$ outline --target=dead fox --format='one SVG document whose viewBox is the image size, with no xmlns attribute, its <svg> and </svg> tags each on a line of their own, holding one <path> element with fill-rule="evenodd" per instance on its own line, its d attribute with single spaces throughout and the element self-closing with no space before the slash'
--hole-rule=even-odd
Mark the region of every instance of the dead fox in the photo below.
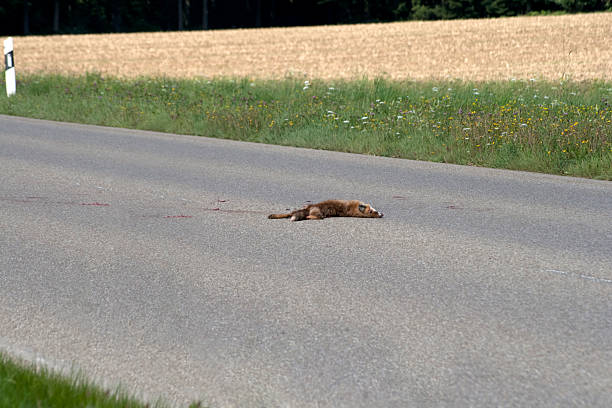
<svg viewBox="0 0 612 408">
<path fill-rule="evenodd" d="M 382 218 L 383 214 L 374 209 L 371 205 L 363 203 L 357 200 L 329 200 L 318 203 L 308 205 L 301 209 L 285 214 L 272 214 L 267 217 L 270 219 L 290 218 L 291 221 L 298 221 L 308 219 L 323 219 L 329 217 L 351 217 L 374 218 Z"/>
</svg>

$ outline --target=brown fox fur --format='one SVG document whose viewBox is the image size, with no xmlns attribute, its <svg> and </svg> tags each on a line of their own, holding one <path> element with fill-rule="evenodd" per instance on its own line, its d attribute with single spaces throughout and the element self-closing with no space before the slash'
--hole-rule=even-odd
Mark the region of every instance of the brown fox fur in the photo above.
<svg viewBox="0 0 612 408">
<path fill-rule="evenodd" d="M 308 219 L 323 219 L 329 217 L 351 217 L 374 218 L 382 218 L 383 214 L 374 209 L 371 205 L 363 203 L 357 200 L 329 200 L 318 203 L 308 205 L 301 209 L 285 214 L 272 214 L 267 217 L 270 219 L 290 218 L 291 221 L 298 221 Z"/>
</svg>

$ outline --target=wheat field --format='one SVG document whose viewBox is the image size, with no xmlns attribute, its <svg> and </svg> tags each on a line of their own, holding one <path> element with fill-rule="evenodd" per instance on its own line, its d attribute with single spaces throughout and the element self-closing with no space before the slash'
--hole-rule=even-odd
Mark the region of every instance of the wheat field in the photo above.
<svg viewBox="0 0 612 408">
<path fill-rule="evenodd" d="M 514 78 L 567 79 L 575 80 L 612 79 L 612 13 L 427 22 L 407 22 L 334 26 L 120 34 L 70 35 L 15 37 L 15 56 L 17 73 L 46 73 L 79 74 L 93 72 L 119 77 L 160 76 L 184 78 L 243 77 L 269 79 L 289 77 L 305 78 L 341 79 L 385 77 L 393 79 L 434 80 L 438 79 L 499 80 Z"/>
</svg>

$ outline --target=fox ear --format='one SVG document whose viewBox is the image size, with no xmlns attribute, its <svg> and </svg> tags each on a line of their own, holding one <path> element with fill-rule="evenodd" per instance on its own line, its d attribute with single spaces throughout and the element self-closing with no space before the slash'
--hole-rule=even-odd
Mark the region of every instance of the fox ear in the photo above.
<svg viewBox="0 0 612 408">
<path fill-rule="evenodd" d="M 366 208 L 366 205 L 362 204 L 360 204 L 358 208 L 360 212 L 364 212 Z"/>
</svg>

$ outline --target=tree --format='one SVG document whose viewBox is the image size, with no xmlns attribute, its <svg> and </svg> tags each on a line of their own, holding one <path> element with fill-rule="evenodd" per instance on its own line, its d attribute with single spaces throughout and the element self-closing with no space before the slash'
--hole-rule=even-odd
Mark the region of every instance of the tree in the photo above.
<svg viewBox="0 0 612 408">
<path fill-rule="evenodd" d="M 177 0 L 178 8 L 178 30 L 181 31 L 182 31 L 184 27 L 183 24 L 184 23 L 183 18 L 183 0 Z"/>
<path fill-rule="evenodd" d="M 30 20 L 29 15 L 30 3 L 28 0 L 24 0 L 23 5 L 23 31 L 24 35 L 29 35 L 30 33 Z"/>
<path fill-rule="evenodd" d="M 564 11 L 571 12 L 578 12 L 593 11 L 598 10 L 605 9 L 610 7 L 610 0 L 555 0 L 553 1 L 562 7 Z"/>
<path fill-rule="evenodd" d="M 121 32 L 122 24 L 122 10 L 121 6 L 122 2 L 121 0 L 111 0 L 110 7 L 111 21 L 111 25 L 114 32 Z"/>
<path fill-rule="evenodd" d="M 53 32 L 58 34 L 59 30 L 59 26 L 60 8 L 60 2 L 59 0 L 55 0 L 54 3 Z"/>
<path fill-rule="evenodd" d="M 0 34 L 13 35 L 22 34 L 85 33 L 151 31 L 245 27 L 287 26 L 323 24 L 340 24 L 411 19 L 429 20 L 436 19 L 491 17 L 523 14 L 535 11 L 549 11 L 584 12 L 611 9 L 612 0 L 221 0 L 116 0 L 0 0 Z"/>
<path fill-rule="evenodd" d="M 208 0 L 202 0 L 202 29 L 204 30 L 208 30 L 209 28 L 209 17 L 208 4 Z"/>
</svg>

